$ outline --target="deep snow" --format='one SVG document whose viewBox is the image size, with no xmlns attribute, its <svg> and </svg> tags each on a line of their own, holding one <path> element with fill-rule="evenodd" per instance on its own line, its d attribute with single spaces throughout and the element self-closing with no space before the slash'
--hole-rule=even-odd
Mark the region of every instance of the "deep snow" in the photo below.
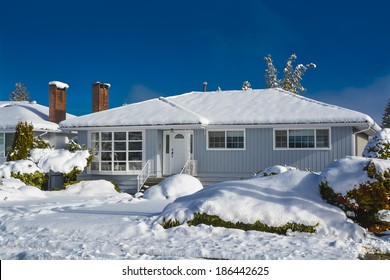
<svg viewBox="0 0 390 280">
<path fill-rule="evenodd" d="M 15 179 L 5 179 L 0 187 L 0 259 L 190 259 L 194 258 L 221 259 L 355 259 L 369 252 L 390 253 L 390 241 L 388 237 L 377 238 L 349 220 L 341 210 L 322 201 L 318 191 L 318 175 L 307 172 L 290 170 L 278 175 L 247 180 L 222 183 L 204 188 L 192 194 L 180 197 L 172 204 L 173 200 L 165 197 L 135 198 L 127 194 L 115 192 L 113 184 L 102 180 L 86 182 L 73 185 L 62 191 L 43 192 L 36 188 L 27 186 Z M 290 233 L 286 236 L 261 232 L 222 228 L 203 225 L 192 227 L 184 225 L 165 230 L 160 224 L 162 218 L 173 217 L 183 221 L 187 219 L 195 212 L 206 212 L 212 214 L 219 214 L 225 219 L 250 221 L 261 219 L 271 224 L 280 224 L 292 220 L 308 224 L 319 223 L 317 232 L 313 234 L 301 233 Z M 169 183 L 164 188 L 169 191 Z"/>
</svg>

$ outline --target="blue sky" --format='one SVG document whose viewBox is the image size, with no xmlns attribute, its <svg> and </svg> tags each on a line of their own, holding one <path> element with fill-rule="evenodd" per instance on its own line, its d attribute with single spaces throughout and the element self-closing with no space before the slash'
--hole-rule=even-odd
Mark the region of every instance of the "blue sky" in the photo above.
<svg viewBox="0 0 390 280">
<path fill-rule="evenodd" d="M 358 110 L 367 113 L 380 123 L 387 100 L 390 96 L 390 1 L 332 1 L 217 0 L 177 1 L 131 1 L 107 0 L 84 1 L 80 0 L 56 1 L 0 0 L 0 100 L 6 100 L 18 81 L 24 82 L 32 98 L 42 105 L 48 105 L 48 82 L 58 80 L 69 84 L 67 99 L 68 112 L 78 115 L 91 113 L 91 84 L 97 81 L 110 83 L 110 108 L 159 96 L 169 96 L 202 89 L 202 81 L 208 81 L 208 90 L 215 90 L 219 85 L 224 90 L 241 88 L 243 81 L 249 80 L 253 88 L 264 88 L 264 56 L 271 54 L 277 69 L 282 72 L 286 60 L 293 52 L 298 55 L 297 63 L 315 63 L 318 68 L 309 70 L 304 77 L 302 84 L 308 90 L 307 97 Z"/>
</svg>

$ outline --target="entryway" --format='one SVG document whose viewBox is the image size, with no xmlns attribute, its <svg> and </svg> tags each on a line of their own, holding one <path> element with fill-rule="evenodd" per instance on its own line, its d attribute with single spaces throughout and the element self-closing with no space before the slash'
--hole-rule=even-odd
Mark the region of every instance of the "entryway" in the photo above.
<svg viewBox="0 0 390 280">
<path fill-rule="evenodd" d="M 193 158 L 193 130 L 171 130 L 169 131 L 164 131 L 164 138 L 163 142 L 164 147 L 163 160 L 163 175 L 169 175 L 176 174 L 180 173 L 187 161 Z"/>
</svg>

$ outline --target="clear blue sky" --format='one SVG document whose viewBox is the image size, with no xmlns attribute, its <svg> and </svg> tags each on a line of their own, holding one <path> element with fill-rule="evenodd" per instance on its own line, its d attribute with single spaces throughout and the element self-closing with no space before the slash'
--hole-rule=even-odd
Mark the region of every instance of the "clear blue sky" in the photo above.
<svg viewBox="0 0 390 280">
<path fill-rule="evenodd" d="M 78 0 L 56 1 L 0 0 L 0 100 L 6 100 L 18 81 L 24 82 L 33 100 L 44 105 L 48 105 L 48 81 L 58 80 L 69 84 L 67 99 L 68 112 L 78 115 L 91 113 L 91 84 L 96 81 L 110 83 L 110 107 L 160 96 L 169 96 L 202 89 L 202 81 L 208 81 L 208 90 L 215 90 L 219 85 L 224 90 L 241 88 L 243 81 L 249 80 L 253 88 L 264 88 L 265 55 L 271 54 L 276 66 L 281 73 L 286 59 L 294 52 L 298 55 L 297 63 L 315 63 L 317 68 L 306 73 L 302 83 L 308 90 L 307 97 L 362 111 L 371 115 L 377 122 L 381 122 L 381 117 L 390 92 L 390 1 L 332 1 L 241 0 L 153 1 L 149 0 L 135 1 L 104 0 L 86 1 Z"/>
</svg>

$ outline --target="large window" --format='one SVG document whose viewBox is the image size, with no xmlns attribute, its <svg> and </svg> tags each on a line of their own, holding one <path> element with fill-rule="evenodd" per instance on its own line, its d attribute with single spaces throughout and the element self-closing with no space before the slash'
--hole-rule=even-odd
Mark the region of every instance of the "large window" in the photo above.
<svg viewBox="0 0 390 280">
<path fill-rule="evenodd" d="M 330 148 L 330 129 L 297 129 L 279 130 L 279 129 L 274 131 L 274 145 L 276 149 L 326 149 Z"/>
<path fill-rule="evenodd" d="M 217 130 L 213 131 L 208 131 L 208 149 L 245 149 L 245 135 L 244 130 Z"/>
<path fill-rule="evenodd" d="M 94 154 L 94 159 L 91 165 L 91 171 L 106 171 L 117 172 L 136 171 L 142 169 L 143 147 L 143 136 L 141 131 L 134 131 L 130 132 L 95 132 L 91 133 L 91 144 Z"/>
</svg>

